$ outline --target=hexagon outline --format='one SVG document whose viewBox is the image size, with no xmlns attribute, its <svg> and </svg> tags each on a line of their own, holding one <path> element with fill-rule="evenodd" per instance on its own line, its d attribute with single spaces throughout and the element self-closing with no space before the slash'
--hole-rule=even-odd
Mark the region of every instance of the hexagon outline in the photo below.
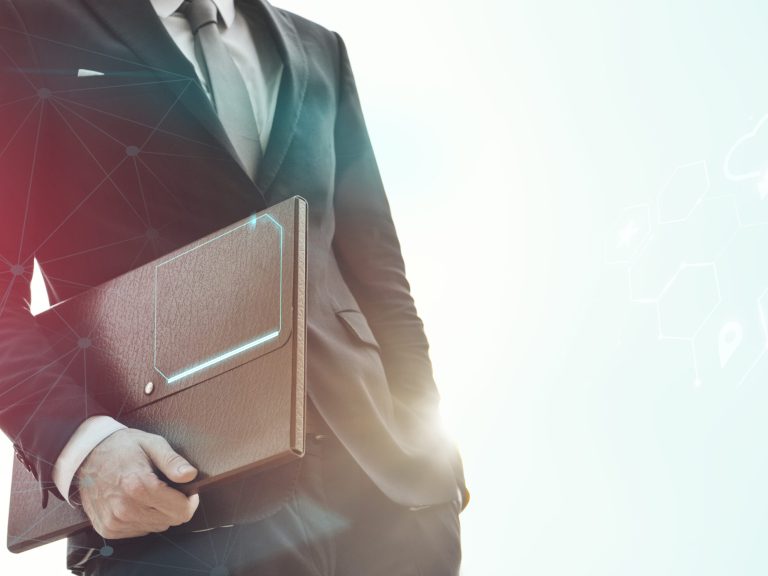
<svg viewBox="0 0 768 576">
<path fill-rule="evenodd" d="M 672 173 L 657 195 L 656 204 L 658 218 L 657 220 L 660 225 L 667 224 L 677 223 L 686 221 L 700 204 L 710 189 L 711 183 L 708 166 L 706 160 L 699 160 L 677 166 Z M 704 170 L 706 185 L 702 193 L 698 196 L 690 209 L 682 218 L 668 219 L 662 219 L 661 210 L 661 201 L 677 174 L 683 170 L 697 165 L 702 165 Z"/>
<path fill-rule="evenodd" d="M 690 340 L 693 341 L 704 325 L 720 304 L 722 300 L 719 278 L 716 263 L 712 262 L 706 263 L 695 263 L 693 264 L 685 263 L 680 266 L 676 272 L 663 288 L 656 302 L 657 310 L 657 318 L 659 334 L 660 339 Z M 717 296 L 717 301 L 707 313 L 693 332 L 691 336 L 672 336 L 664 335 L 662 328 L 660 303 L 665 294 L 680 274 L 683 271 L 690 268 L 712 268 Z"/>
</svg>

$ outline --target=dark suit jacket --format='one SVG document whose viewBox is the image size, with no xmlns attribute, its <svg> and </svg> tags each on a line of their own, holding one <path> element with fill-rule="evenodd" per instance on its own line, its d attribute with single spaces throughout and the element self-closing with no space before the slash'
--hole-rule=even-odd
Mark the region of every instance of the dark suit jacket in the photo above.
<svg viewBox="0 0 768 576">
<path fill-rule="evenodd" d="M 434 427 L 438 401 L 424 331 L 410 295 L 396 233 L 365 126 L 345 46 L 338 34 L 260 0 L 244 0 L 240 5 L 250 20 L 264 22 L 273 36 L 285 65 L 270 140 L 255 184 L 239 167 L 225 134 L 190 65 L 172 41 L 147 0 L 0 0 L 0 313 L 0 426 L 13 440 L 20 456 L 38 477 L 45 494 L 51 489 L 51 467 L 70 435 L 87 416 L 118 413 L 100 401 L 99 383 L 86 383 L 65 375 L 68 364 L 84 361 L 82 349 L 60 359 L 47 354 L 45 338 L 23 305 L 34 256 L 40 261 L 57 299 L 65 299 L 294 194 L 304 196 L 309 202 L 308 280 L 308 392 L 319 413 L 377 485 L 394 500 L 410 506 L 450 501 L 463 483 L 458 455 Z M 77 69 L 101 70 L 105 75 L 77 78 Z"/>
</svg>

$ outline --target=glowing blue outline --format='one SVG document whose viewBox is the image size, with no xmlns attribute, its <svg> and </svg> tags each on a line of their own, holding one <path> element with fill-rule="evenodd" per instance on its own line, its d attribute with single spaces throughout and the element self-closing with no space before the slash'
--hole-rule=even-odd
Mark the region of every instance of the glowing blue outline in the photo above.
<svg viewBox="0 0 768 576">
<path fill-rule="evenodd" d="M 278 330 L 265 335 L 255 340 L 226 353 L 220 355 L 184 371 L 171 377 L 166 379 L 169 384 L 197 372 L 223 361 L 256 346 L 262 344 L 279 336 L 280 331 Z"/>
<path fill-rule="evenodd" d="M 283 226 L 267 213 L 260 216 L 255 216 L 243 224 L 212 238 L 177 255 L 155 266 L 154 291 L 154 341 L 153 368 L 166 379 L 167 384 L 171 384 L 179 380 L 237 355 L 243 352 L 272 340 L 279 336 L 282 330 L 283 308 L 282 294 L 283 290 L 283 257 L 284 231 Z M 278 308 L 279 312 L 279 322 L 278 329 L 274 331 L 261 336 L 228 352 L 216 356 L 170 377 L 166 376 L 164 372 L 157 367 L 157 274 L 160 267 L 173 261 L 216 240 L 220 239 L 246 226 L 254 227 L 260 218 L 265 218 L 272 221 L 279 233 L 280 259 L 280 272 Z"/>
</svg>

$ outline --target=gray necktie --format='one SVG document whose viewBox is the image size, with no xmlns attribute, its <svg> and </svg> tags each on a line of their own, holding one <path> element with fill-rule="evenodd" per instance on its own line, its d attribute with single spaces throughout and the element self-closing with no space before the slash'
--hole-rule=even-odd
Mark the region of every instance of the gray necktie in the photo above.
<svg viewBox="0 0 768 576">
<path fill-rule="evenodd" d="M 241 164 L 253 181 L 256 174 L 262 155 L 259 133 L 249 96 L 243 79 L 237 67 L 228 52 L 220 34 L 217 24 L 217 8 L 212 0 L 191 0 L 180 8 L 189 22 L 194 35 L 196 54 L 213 96 L 213 103 L 219 118 L 239 158 Z"/>
</svg>

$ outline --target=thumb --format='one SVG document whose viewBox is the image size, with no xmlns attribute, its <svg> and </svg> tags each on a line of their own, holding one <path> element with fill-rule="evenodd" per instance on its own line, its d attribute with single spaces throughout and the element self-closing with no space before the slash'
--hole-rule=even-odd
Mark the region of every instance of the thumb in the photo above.
<svg viewBox="0 0 768 576">
<path fill-rule="evenodd" d="M 155 435 L 148 435 L 139 442 L 142 448 L 149 457 L 152 462 L 167 478 L 174 482 L 181 483 L 185 483 L 194 479 L 197 475 L 197 470 L 185 459 L 180 455 L 174 451 L 170 445 L 163 437 Z"/>
</svg>

